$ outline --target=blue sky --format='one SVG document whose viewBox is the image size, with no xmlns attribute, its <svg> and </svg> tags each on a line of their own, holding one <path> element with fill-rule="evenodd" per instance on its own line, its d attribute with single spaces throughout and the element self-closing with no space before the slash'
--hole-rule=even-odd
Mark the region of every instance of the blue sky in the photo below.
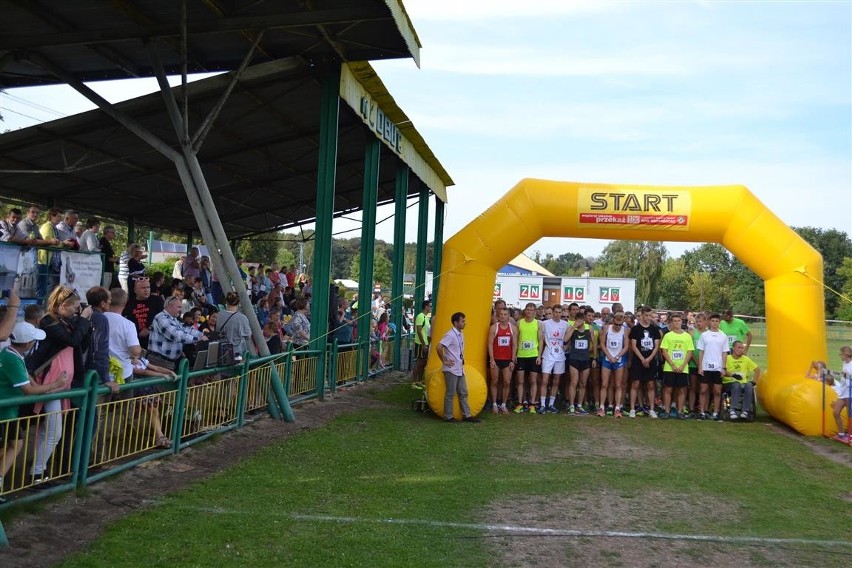
<svg viewBox="0 0 852 568">
<path fill-rule="evenodd" d="M 409 0 L 405 3 L 423 45 L 420 70 L 410 61 L 379 62 L 374 65 L 401 107 L 407 112 L 458 185 L 451 189 L 445 232 L 455 233 L 524 176 L 590 182 L 699 185 L 737 183 L 746 185 L 787 223 L 852 231 L 852 48 L 850 3 L 666 2 L 467 1 Z M 543 252 L 597 254 L 607 242 L 575 239 L 544 239 L 529 248 Z M 675 254 L 694 245 L 670 244 Z"/>
<path fill-rule="evenodd" d="M 409 59 L 374 64 L 398 104 L 407 113 L 458 185 L 449 190 L 445 235 L 456 233 L 522 178 L 533 177 L 573 181 L 673 185 L 744 184 L 788 224 L 840 229 L 852 233 L 852 2 L 572 2 L 565 0 L 506 1 L 502 0 L 406 0 L 405 5 L 423 45 L 420 69 Z M 7 129 L 58 117 L 33 106 L 33 102 L 66 115 L 92 108 L 82 97 L 64 88 L 14 90 L 0 98 Z M 598 254 L 608 241 L 576 239 L 544 239 L 530 246 L 529 252 Z M 153 81 L 94 84 L 95 89 L 114 101 L 154 90 Z M 392 220 L 379 225 L 377 237 L 392 241 Z M 415 213 L 411 213 L 406 241 L 416 240 Z M 669 248 L 675 255 L 695 245 L 672 243 Z M 352 224 L 340 219 L 334 230 L 351 229 Z M 393 212 L 379 211 L 379 220 Z"/>
</svg>

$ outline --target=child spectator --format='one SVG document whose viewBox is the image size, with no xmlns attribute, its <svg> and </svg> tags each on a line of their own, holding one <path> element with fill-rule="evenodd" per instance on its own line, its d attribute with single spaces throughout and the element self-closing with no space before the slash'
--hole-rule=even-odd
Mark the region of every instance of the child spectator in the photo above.
<svg viewBox="0 0 852 568">
<path fill-rule="evenodd" d="M 0 399 L 7 399 L 25 394 L 30 395 L 43 394 L 66 389 L 70 381 L 66 375 L 62 375 L 55 382 L 43 384 L 32 383 L 23 359 L 34 346 L 36 342 L 45 339 L 46 333 L 27 322 L 19 322 L 14 328 L 10 337 L 11 344 L 0 352 Z M 10 469 L 23 445 L 23 431 L 15 420 L 19 414 L 19 407 L 0 408 L 0 448 L 6 448 L 0 456 L 0 494 L 2 494 L 3 477 Z"/>
</svg>

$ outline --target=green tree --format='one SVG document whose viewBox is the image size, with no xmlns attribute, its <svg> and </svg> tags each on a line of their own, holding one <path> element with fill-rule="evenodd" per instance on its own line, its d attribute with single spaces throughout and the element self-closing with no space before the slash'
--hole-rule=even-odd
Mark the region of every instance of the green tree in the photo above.
<svg viewBox="0 0 852 568">
<path fill-rule="evenodd" d="M 734 282 L 731 294 L 731 306 L 736 313 L 761 316 L 765 314 L 765 293 L 763 280 L 737 259 L 733 259 L 732 273 Z"/>
<path fill-rule="evenodd" d="M 667 256 L 667 251 L 663 242 L 647 241 L 614 241 L 606 246 L 591 272 L 592 276 L 615 277 L 631 277 L 636 279 L 636 297 L 641 304 L 656 305 L 659 299 L 658 287 L 664 263 Z"/>
<path fill-rule="evenodd" d="M 392 283 L 392 264 L 389 258 L 383 254 L 378 253 L 374 255 L 373 284 L 386 288 L 390 287 Z M 354 255 L 351 261 L 349 276 L 353 280 L 358 281 L 360 276 L 360 255 Z"/>
<path fill-rule="evenodd" d="M 243 258 L 248 262 L 252 262 L 261 263 L 268 266 L 278 258 L 278 251 L 281 245 L 280 239 L 278 233 L 269 233 L 240 239 L 237 249 L 236 255 Z"/>
<path fill-rule="evenodd" d="M 658 289 L 659 295 L 658 306 L 662 308 L 677 310 L 687 310 L 691 306 L 687 304 L 689 289 L 689 275 L 686 269 L 685 263 L 682 258 L 669 258 L 664 262 L 661 274 Z"/>
<path fill-rule="evenodd" d="M 839 307 L 837 311 L 837 319 L 852 321 L 852 292 L 852 257 L 845 257 L 841 265 L 837 270 L 837 274 L 842 278 L 844 282 L 840 291 L 847 299 L 840 299 Z"/>
<path fill-rule="evenodd" d="M 795 231 L 822 255 L 824 267 L 824 284 L 838 291 L 844 284 L 844 277 L 837 272 L 842 266 L 846 257 L 852 257 L 852 241 L 846 233 L 835 229 L 828 230 L 811 227 L 792 227 Z M 832 319 L 837 316 L 840 305 L 840 299 L 836 294 L 826 291 L 825 296 L 825 310 L 827 318 Z"/>
</svg>

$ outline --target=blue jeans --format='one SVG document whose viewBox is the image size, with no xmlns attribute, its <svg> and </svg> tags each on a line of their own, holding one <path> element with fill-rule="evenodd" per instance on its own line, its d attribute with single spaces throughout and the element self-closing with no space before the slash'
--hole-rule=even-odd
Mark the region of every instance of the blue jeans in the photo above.
<svg viewBox="0 0 852 568">
<path fill-rule="evenodd" d="M 725 386 L 730 389 L 731 401 L 731 408 L 739 412 L 744 411 L 749 413 L 753 413 L 754 390 L 754 386 L 752 382 L 741 383 L 736 381 Z"/>
</svg>

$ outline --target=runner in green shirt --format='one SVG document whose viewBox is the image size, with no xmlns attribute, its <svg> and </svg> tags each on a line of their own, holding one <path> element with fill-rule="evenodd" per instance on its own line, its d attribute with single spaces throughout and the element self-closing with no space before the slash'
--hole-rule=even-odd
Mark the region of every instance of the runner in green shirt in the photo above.
<svg viewBox="0 0 852 568">
<path fill-rule="evenodd" d="M 747 354 L 752 341 L 752 333 L 745 322 L 741 319 L 733 317 L 733 309 L 728 309 L 722 315 L 722 319 L 720 322 L 719 330 L 727 336 L 729 349 L 733 350 L 733 345 L 736 340 L 744 343 L 745 354 Z"/>
</svg>

